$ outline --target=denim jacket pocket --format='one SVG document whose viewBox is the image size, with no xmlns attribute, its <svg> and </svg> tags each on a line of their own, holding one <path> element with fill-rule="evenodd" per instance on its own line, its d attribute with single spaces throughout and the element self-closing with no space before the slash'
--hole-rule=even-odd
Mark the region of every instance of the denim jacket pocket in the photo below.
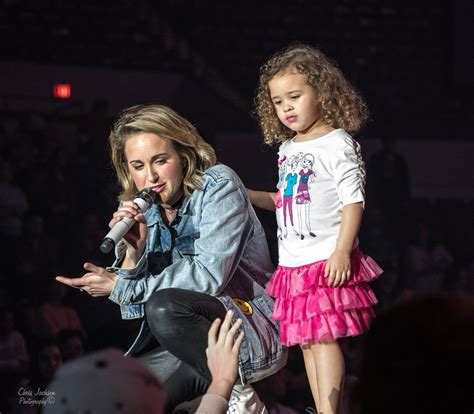
<svg viewBox="0 0 474 414">
<path fill-rule="evenodd" d="M 192 232 L 180 235 L 176 237 L 175 242 L 176 249 L 180 257 L 172 257 L 175 259 L 180 258 L 192 256 L 196 255 L 194 247 L 194 242 L 198 239 L 200 235 L 199 231 Z M 173 251 L 173 256 L 176 254 Z"/>
<path fill-rule="evenodd" d="M 252 369 L 260 368 L 270 363 L 281 355 L 282 351 L 282 347 L 279 340 L 279 332 L 278 323 L 271 318 L 272 312 L 273 300 L 265 295 L 261 295 L 255 297 L 247 303 L 252 311 L 244 311 L 241 306 L 236 306 L 237 314 L 234 316 L 248 322 L 243 324 L 243 328 L 246 335 L 245 338 L 246 344 L 241 355 L 243 360 L 247 359 Z"/>
<path fill-rule="evenodd" d="M 257 334 L 259 336 L 264 348 L 264 354 L 260 357 L 274 359 L 282 352 L 282 347 L 279 340 L 279 326 L 278 322 L 272 319 L 272 315 L 274 303 L 273 299 L 266 295 L 255 296 L 251 302 L 253 307 L 254 317 L 253 319 Z"/>
</svg>

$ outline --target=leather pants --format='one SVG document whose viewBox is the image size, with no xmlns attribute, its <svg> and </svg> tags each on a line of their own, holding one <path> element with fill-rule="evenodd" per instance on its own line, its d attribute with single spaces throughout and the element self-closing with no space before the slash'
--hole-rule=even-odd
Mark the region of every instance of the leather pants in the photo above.
<svg viewBox="0 0 474 414">
<path fill-rule="evenodd" d="M 167 412 L 171 411 L 179 403 L 190 400 L 205 393 L 212 379 L 207 364 L 206 350 L 208 338 L 208 331 L 213 320 L 218 317 L 222 320 L 225 316 L 226 310 L 222 303 L 214 297 L 203 293 L 188 290 L 173 288 L 169 288 L 156 291 L 145 305 L 146 327 L 142 340 L 130 350 L 130 354 L 142 360 L 158 377 L 168 395 Z"/>
</svg>

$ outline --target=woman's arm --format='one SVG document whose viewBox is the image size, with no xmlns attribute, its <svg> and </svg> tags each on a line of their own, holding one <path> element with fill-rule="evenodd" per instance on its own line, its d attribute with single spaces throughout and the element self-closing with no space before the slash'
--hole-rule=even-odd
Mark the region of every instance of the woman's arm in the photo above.
<svg viewBox="0 0 474 414">
<path fill-rule="evenodd" d="M 246 189 L 250 200 L 251 204 L 259 208 L 271 211 L 275 211 L 275 201 L 277 193 L 261 191 L 257 191 L 249 189 Z"/>
<path fill-rule="evenodd" d="M 188 251 L 174 247 L 182 257 L 164 269 L 161 273 L 154 275 L 149 273 L 146 255 L 141 258 L 137 266 L 140 270 L 138 276 L 136 270 L 116 269 L 118 276 L 113 290 L 109 298 L 120 305 L 139 305 L 145 303 L 156 290 L 167 288 L 179 288 L 192 290 L 214 295 L 219 294 L 227 284 L 235 271 L 240 261 L 248 239 L 252 236 L 253 227 L 247 203 L 245 189 L 237 184 L 238 178 L 220 176 L 216 179 L 210 178 L 201 192 L 193 194 L 193 197 L 202 197 L 198 204 L 196 200 L 191 200 L 193 214 L 184 218 L 188 220 L 199 220 L 195 229 L 199 236 L 190 240 L 191 247 Z M 184 234 L 178 234 L 176 239 L 180 238 Z"/>
</svg>

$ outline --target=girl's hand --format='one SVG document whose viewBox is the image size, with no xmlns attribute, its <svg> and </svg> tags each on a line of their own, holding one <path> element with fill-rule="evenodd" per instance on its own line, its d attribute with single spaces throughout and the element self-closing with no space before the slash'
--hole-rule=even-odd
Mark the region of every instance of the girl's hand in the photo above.
<svg viewBox="0 0 474 414">
<path fill-rule="evenodd" d="M 146 245 L 147 228 L 146 219 L 135 202 L 131 201 L 127 201 L 122 204 L 113 215 L 112 219 L 109 223 L 109 227 L 111 228 L 119 221 L 126 217 L 134 219 L 137 223 L 128 231 L 124 237 L 124 239 L 127 244 L 127 256 L 130 258 L 136 263 L 140 257 Z"/>
<path fill-rule="evenodd" d="M 324 271 L 324 276 L 329 278 L 328 285 L 332 287 L 338 287 L 342 285 L 351 278 L 351 269 L 350 252 L 346 252 L 338 250 L 335 250 L 331 255 L 327 261 Z"/>
<path fill-rule="evenodd" d="M 109 272 L 104 268 L 95 265 L 88 262 L 84 264 L 84 269 L 88 271 L 85 275 L 79 278 L 69 278 L 62 276 L 57 276 L 56 279 L 59 282 L 69 286 L 74 287 L 87 292 L 89 294 L 94 297 L 109 296 L 115 285 L 117 276 L 114 272 Z"/>
</svg>

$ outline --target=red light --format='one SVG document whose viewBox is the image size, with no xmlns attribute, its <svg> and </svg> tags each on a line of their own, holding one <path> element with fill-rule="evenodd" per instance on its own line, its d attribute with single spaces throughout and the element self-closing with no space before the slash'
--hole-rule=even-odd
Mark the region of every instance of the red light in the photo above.
<svg viewBox="0 0 474 414">
<path fill-rule="evenodd" d="M 69 99 L 71 96 L 71 85 L 67 83 L 62 83 L 58 84 L 55 84 L 53 90 L 54 97 L 55 97 L 59 99 Z"/>
</svg>

